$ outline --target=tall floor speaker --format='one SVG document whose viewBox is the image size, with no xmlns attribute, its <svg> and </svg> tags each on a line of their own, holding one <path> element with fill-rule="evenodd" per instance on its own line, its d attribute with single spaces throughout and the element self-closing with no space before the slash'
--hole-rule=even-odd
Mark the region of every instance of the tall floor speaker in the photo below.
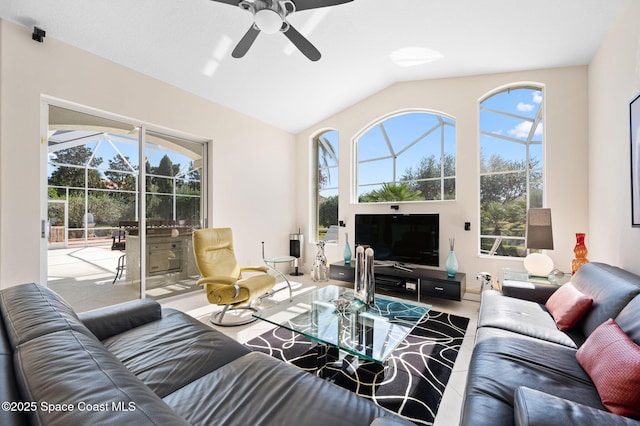
<svg viewBox="0 0 640 426">
<path fill-rule="evenodd" d="M 298 233 L 296 234 L 290 234 L 290 256 L 295 257 L 294 264 L 294 272 L 291 273 L 292 276 L 299 276 L 304 274 L 299 271 L 299 264 L 298 266 L 299 259 L 302 255 L 303 234 Z"/>
</svg>

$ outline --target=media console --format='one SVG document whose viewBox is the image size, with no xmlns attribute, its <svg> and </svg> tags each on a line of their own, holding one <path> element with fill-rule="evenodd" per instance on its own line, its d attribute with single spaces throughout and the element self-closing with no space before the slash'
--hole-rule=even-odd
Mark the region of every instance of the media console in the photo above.
<svg viewBox="0 0 640 426">
<path fill-rule="evenodd" d="M 420 301 L 425 297 L 434 297 L 452 300 L 460 301 L 466 290 L 466 275 L 458 272 L 455 277 L 448 277 L 446 271 L 415 267 L 399 269 L 392 266 L 382 266 L 376 265 L 374 269 L 376 290 Z M 354 283 L 355 279 L 355 262 L 346 265 L 343 261 L 330 264 L 330 278 L 347 282 Z"/>
</svg>

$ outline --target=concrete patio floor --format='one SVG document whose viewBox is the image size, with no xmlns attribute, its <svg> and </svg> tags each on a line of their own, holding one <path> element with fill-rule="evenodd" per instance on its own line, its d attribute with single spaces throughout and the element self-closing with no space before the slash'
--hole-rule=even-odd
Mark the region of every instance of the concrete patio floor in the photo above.
<svg viewBox="0 0 640 426">
<path fill-rule="evenodd" d="M 133 283 L 127 283 L 125 270 L 120 278 L 113 282 L 119 257 L 124 253 L 120 251 L 111 251 L 111 244 L 109 239 L 109 244 L 84 247 L 76 247 L 48 250 L 48 274 L 47 285 L 67 300 L 76 311 L 81 312 L 140 298 L 140 287 L 137 281 Z M 175 280 L 171 274 L 147 278 L 145 296 L 158 299 L 200 289 L 195 283 L 195 278 Z"/>
</svg>

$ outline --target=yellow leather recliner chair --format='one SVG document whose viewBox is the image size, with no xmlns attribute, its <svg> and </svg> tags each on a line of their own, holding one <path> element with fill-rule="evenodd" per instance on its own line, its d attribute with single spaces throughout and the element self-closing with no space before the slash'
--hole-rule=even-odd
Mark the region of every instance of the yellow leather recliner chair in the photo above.
<svg viewBox="0 0 640 426">
<path fill-rule="evenodd" d="M 241 325 L 253 322 L 255 318 L 245 315 L 241 315 L 235 310 L 250 310 L 256 312 L 258 310 L 250 305 L 253 301 L 269 292 L 275 286 L 275 276 L 269 275 L 267 266 L 247 267 L 240 267 L 237 262 L 233 247 L 232 229 L 228 228 L 209 228 L 195 230 L 192 237 L 196 263 L 202 277 L 197 283 L 204 286 L 209 303 L 225 306 L 222 310 L 211 315 L 210 320 L 214 325 L 229 326 Z M 246 272 L 254 272 L 258 274 L 245 277 L 241 276 Z M 224 321 L 226 315 L 227 321 Z"/>
</svg>

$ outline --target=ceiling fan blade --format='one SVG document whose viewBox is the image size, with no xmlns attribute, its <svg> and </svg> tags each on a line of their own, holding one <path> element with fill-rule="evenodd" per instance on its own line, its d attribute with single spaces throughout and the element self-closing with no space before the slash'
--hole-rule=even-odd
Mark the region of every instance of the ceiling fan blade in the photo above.
<svg viewBox="0 0 640 426">
<path fill-rule="evenodd" d="M 293 26 L 289 25 L 289 27 L 284 33 L 287 37 L 306 57 L 312 61 L 317 61 L 321 58 L 321 54 L 316 47 L 311 44 L 303 35 L 296 30 Z"/>
<path fill-rule="evenodd" d="M 242 58 L 247 52 L 254 42 L 260 32 L 254 25 L 252 25 L 235 47 L 232 53 L 232 57 L 237 58 Z"/>
<path fill-rule="evenodd" d="M 292 0 L 296 7 L 296 11 L 318 8 L 334 6 L 350 2 L 353 0 Z"/>
</svg>

